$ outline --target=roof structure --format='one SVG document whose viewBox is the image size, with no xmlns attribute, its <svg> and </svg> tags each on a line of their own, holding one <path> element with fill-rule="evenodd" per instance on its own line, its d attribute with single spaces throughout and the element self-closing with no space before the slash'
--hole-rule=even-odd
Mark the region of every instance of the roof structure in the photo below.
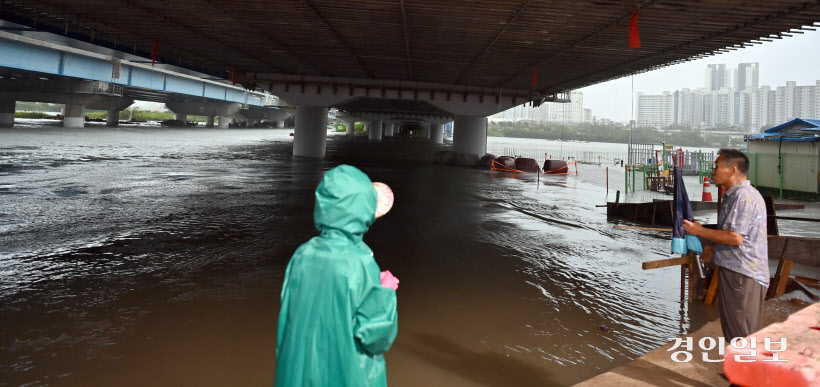
<svg viewBox="0 0 820 387">
<path fill-rule="evenodd" d="M 820 141 L 820 120 L 816 119 L 808 119 L 796 118 L 796 119 L 766 130 L 762 133 L 745 136 L 745 141 L 787 141 L 810 142 L 816 142 Z"/>
<path fill-rule="evenodd" d="M 487 95 L 497 95 L 499 89 L 530 91 L 534 95 L 562 92 L 632 74 L 788 36 L 820 21 L 820 1 L 678 0 L 521 0 L 379 0 L 345 1 L 321 0 L 281 1 L 239 0 L 0 0 L 0 18 L 26 26 L 34 31 L 45 31 L 151 58 L 155 46 L 158 60 L 230 80 L 232 73 L 247 86 L 273 75 L 297 77 L 323 77 L 337 83 L 358 79 L 425 83 L 487 89 Z M 641 48 L 629 49 L 629 23 L 637 11 Z"/>
</svg>

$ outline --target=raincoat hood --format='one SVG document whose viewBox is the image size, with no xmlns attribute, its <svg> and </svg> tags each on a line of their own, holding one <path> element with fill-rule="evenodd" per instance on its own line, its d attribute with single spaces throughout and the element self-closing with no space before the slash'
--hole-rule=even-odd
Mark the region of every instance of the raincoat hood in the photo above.
<svg viewBox="0 0 820 387">
<path fill-rule="evenodd" d="M 322 232 L 333 230 L 338 230 L 351 236 L 362 236 L 374 222 L 377 203 L 377 193 L 369 177 L 358 168 L 348 165 L 341 165 L 332 169 L 325 174 L 315 193 L 314 223 L 317 229 Z"/>
</svg>

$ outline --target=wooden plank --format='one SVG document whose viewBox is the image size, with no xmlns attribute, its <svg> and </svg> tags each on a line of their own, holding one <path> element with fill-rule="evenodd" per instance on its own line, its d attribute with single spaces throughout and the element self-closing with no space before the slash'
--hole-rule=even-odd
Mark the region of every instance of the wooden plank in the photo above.
<svg viewBox="0 0 820 387">
<path fill-rule="evenodd" d="M 782 220 L 806 221 L 813 222 L 820 222 L 820 219 L 814 218 L 793 217 L 783 216 L 774 216 L 775 219 Z"/>
<path fill-rule="evenodd" d="M 612 228 L 619 229 L 631 229 L 636 230 L 651 231 L 670 232 L 670 234 L 673 230 L 669 228 L 653 228 L 647 227 L 631 226 L 627 226 L 617 225 Z"/>
<path fill-rule="evenodd" d="M 820 296 L 818 296 L 808 288 L 805 284 L 798 280 L 796 278 L 794 284 L 799 288 L 811 298 L 816 301 L 820 300 Z"/>
<path fill-rule="evenodd" d="M 800 276 L 794 276 L 795 279 L 800 281 L 807 286 L 812 287 L 816 287 L 820 286 L 820 280 L 812 278 Z"/>
<path fill-rule="evenodd" d="M 672 266 L 679 265 L 684 265 L 689 263 L 690 259 L 688 256 L 681 256 L 681 257 L 666 259 L 652 261 L 642 262 L 642 269 L 645 270 L 654 269 Z"/>
<path fill-rule="evenodd" d="M 712 305 L 716 297 L 719 280 L 719 272 L 718 274 L 719 267 L 716 266 L 704 301 L 705 305 Z"/>
<path fill-rule="evenodd" d="M 779 279 L 774 297 L 778 297 L 785 294 L 786 287 L 790 273 L 791 268 L 792 264 L 792 261 L 788 259 L 785 259 L 781 273 L 780 279 Z"/>
</svg>

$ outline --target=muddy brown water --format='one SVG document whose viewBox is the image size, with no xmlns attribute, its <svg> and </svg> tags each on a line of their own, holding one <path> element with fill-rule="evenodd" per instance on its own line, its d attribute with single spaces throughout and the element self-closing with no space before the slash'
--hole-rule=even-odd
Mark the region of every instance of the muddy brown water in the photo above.
<svg viewBox="0 0 820 387">
<path fill-rule="evenodd" d="M 399 277 L 399 336 L 386 356 L 390 386 L 483 386 L 570 385 L 627 362 L 718 316 L 714 309 L 680 303 L 679 272 L 676 268 L 641 271 L 641 261 L 670 257 L 668 235 L 613 229 L 600 205 L 606 200 L 604 167 L 585 166 L 578 176 L 544 176 L 539 187 L 534 175 L 516 175 L 429 164 L 433 152 L 444 148 L 420 142 L 395 140 L 377 146 L 360 137 L 329 136 L 327 160 L 294 159 L 290 155 L 291 138 L 287 130 L 164 129 L 139 127 L 67 129 L 33 122 L 0 132 L 0 385 L 110 386 L 149 385 L 266 386 L 273 382 L 278 299 L 285 267 L 296 246 L 317 234 L 312 224 L 313 192 L 323 172 L 341 163 L 350 163 L 393 188 L 397 201 L 391 213 L 377 221 L 365 238 L 381 266 Z"/>
</svg>

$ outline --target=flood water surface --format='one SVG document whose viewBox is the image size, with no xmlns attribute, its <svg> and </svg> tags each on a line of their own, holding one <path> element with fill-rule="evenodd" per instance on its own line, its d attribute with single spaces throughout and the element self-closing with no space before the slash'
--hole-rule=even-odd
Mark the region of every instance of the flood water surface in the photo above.
<svg viewBox="0 0 820 387">
<path fill-rule="evenodd" d="M 670 257 L 668 237 L 661 233 L 613 229 L 600 205 L 607 199 L 605 166 L 582 166 L 578 176 L 545 176 L 519 175 L 431 165 L 431 153 L 445 147 L 396 139 L 377 146 L 360 137 L 329 136 L 326 160 L 293 159 L 289 130 L 106 128 L 69 129 L 31 124 L 0 132 L 0 385 L 158 385 L 267 386 L 273 382 L 279 294 L 286 264 L 297 246 L 316 234 L 312 221 L 313 192 L 324 171 L 342 163 L 352 164 L 393 188 L 397 200 L 392 212 L 376 222 L 365 237 L 380 266 L 399 277 L 399 336 L 386 356 L 390 386 L 570 385 L 617 366 L 717 317 L 716 311 L 697 304 L 692 308 L 680 302 L 680 271 L 676 268 L 642 271 L 640 262 Z"/>
</svg>

